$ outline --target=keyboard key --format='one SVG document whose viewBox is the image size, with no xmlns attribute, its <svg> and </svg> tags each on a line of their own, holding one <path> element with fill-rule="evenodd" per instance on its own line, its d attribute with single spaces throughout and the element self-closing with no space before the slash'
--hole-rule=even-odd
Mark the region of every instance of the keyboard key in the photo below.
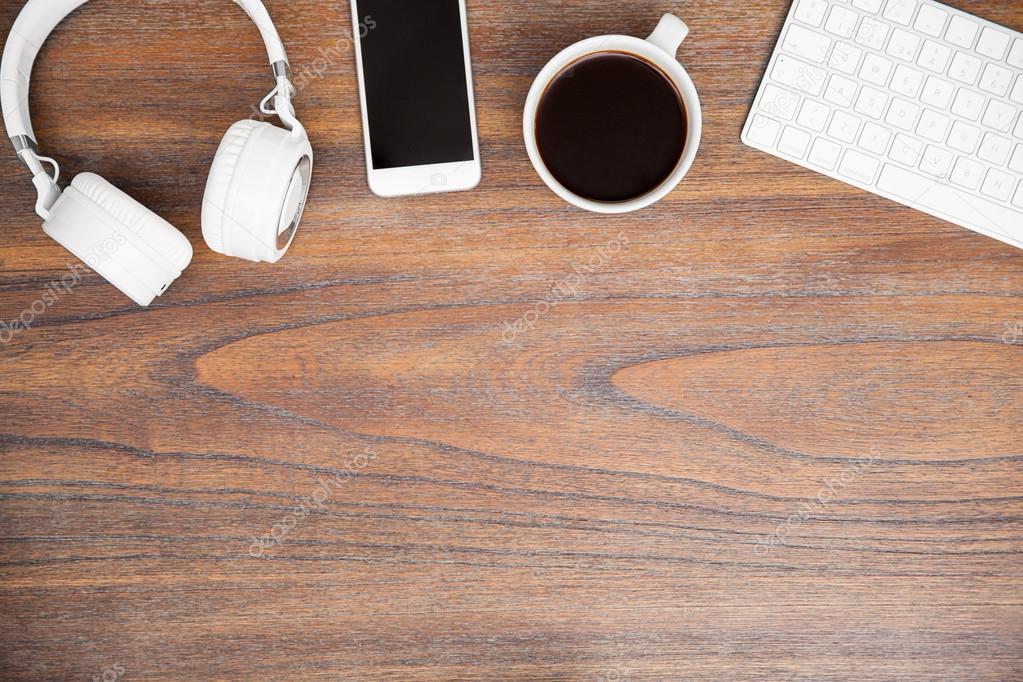
<svg viewBox="0 0 1023 682">
<path fill-rule="evenodd" d="M 828 4 L 827 0 L 799 0 L 794 15 L 795 19 L 816 27 L 820 27 L 828 8 Z"/>
<path fill-rule="evenodd" d="M 992 133 L 987 133 L 977 155 L 983 160 L 995 165 L 1001 166 L 1006 164 L 1013 144 L 1010 140 Z"/>
<path fill-rule="evenodd" d="M 924 145 L 919 140 L 901 134 L 896 136 L 895 140 L 889 153 L 889 158 L 914 168 L 919 164 L 922 157 Z"/>
<path fill-rule="evenodd" d="M 800 95 L 772 84 L 767 84 L 761 97 L 759 109 L 768 115 L 790 121 L 794 116 L 800 100 Z"/>
<path fill-rule="evenodd" d="M 889 0 L 883 15 L 886 19 L 906 26 L 910 25 L 916 6 L 915 0 Z"/>
<path fill-rule="evenodd" d="M 925 138 L 934 142 L 944 142 L 946 138 L 951 121 L 948 117 L 929 110 L 924 111 L 917 129 L 917 134 Z"/>
<path fill-rule="evenodd" d="M 801 125 L 817 132 L 823 132 L 830 114 L 830 108 L 826 105 L 808 99 L 804 103 L 800 111 L 797 121 Z"/>
<path fill-rule="evenodd" d="M 957 52 L 953 59 L 949 72 L 950 77 L 959 82 L 969 85 L 973 85 L 980 74 L 983 63 L 980 59 L 962 52 Z"/>
<path fill-rule="evenodd" d="M 967 154 L 972 154 L 976 151 L 980 141 L 981 134 L 981 130 L 975 127 L 960 121 L 956 121 L 952 127 L 948 143 L 952 148 Z"/>
<path fill-rule="evenodd" d="M 853 0 L 853 6 L 865 12 L 875 14 L 879 12 L 883 4 L 883 0 Z"/>
<path fill-rule="evenodd" d="M 922 73 L 904 65 L 899 65 L 896 69 L 890 87 L 894 91 L 907 97 L 915 99 L 920 92 L 924 77 Z"/>
<path fill-rule="evenodd" d="M 888 101 L 888 95 L 883 92 L 864 85 L 856 102 L 855 111 L 864 115 L 877 119 L 881 118 Z"/>
<path fill-rule="evenodd" d="M 886 123 L 907 132 L 913 130 L 915 124 L 921 108 L 915 104 L 896 98 L 892 104 L 885 119 Z"/>
<path fill-rule="evenodd" d="M 931 5 L 923 5 L 920 9 L 916 20 L 913 26 L 916 30 L 936 38 L 941 37 L 949 13 Z"/>
<path fill-rule="evenodd" d="M 784 49 L 796 55 L 804 58 L 814 63 L 823 63 L 829 52 L 832 41 L 830 37 L 815 32 L 794 23 L 788 30 L 783 45 Z"/>
<path fill-rule="evenodd" d="M 1018 138 L 1023 139 L 1023 117 L 1021 117 L 1017 123 L 1013 134 Z"/>
<path fill-rule="evenodd" d="M 860 77 L 868 82 L 882 87 L 886 85 L 890 74 L 894 66 L 893 63 L 875 54 L 868 54 L 864 61 L 860 73 Z"/>
<path fill-rule="evenodd" d="M 947 109 L 955 92 L 955 86 L 947 81 L 931 76 L 928 79 L 920 98 L 924 103 L 942 110 Z"/>
<path fill-rule="evenodd" d="M 887 150 L 892 137 L 891 132 L 886 128 L 868 121 L 865 125 L 859 141 L 859 146 L 865 150 L 873 153 L 877 155 L 884 155 Z"/>
<path fill-rule="evenodd" d="M 1018 69 L 1023 69 L 1023 38 L 1017 38 L 1014 42 L 1007 61 L 1008 61 L 1009 65 Z"/>
<path fill-rule="evenodd" d="M 959 90 L 952 107 L 952 112 L 956 115 L 974 121 L 978 120 L 982 111 L 985 97 L 978 93 L 963 88 Z"/>
<path fill-rule="evenodd" d="M 1020 75 L 1017 79 L 1016 84 L 1010 96 L 1011 100 L 1019 104 L 1023 104 L 1023 75 Z"/>
<path fill-rule="evenodd" d="M 841 6 L 836 5 L 832 9 L 825 26 L 825 31 L 844 38 L 851 38 L 854 34 L 859 17 L 859 15 L 852 11 Z"/>
<path fill-rule="evenodd" d="M 1023 208 L 1023 182 L 1021 182 L 1019 186 L 1013 199 L 1013 204 L 1018 207 Z"/>
<path fill-rule="evenodd" d="M 954 159 L 954 155 L 946 149 L 932 145 L 928 145 L 924 151 L 920 166 L 920 170 L 930 175 L 938 177 L 944 177 L 949 173 Z"/>
<path fill-rule="evenodd" d="M 926 69 L 940 74 L 944 73 L 951 58 L 951 49 L 942 44 L 929 40 L 924 43 L 924 44 L 917 62 L 921 66 Z"/>
<path fill-rule="evenodd" d="M 781 124 L 776 121 L 761 115 L 757 114 L 753 119 L 749 127 L 747 137 L 752 142 L 763 147 L 773 147 L 776 140 L 781 129 Z"/>
<path fill-rule="evenodd" d="M 811 140 L 811 136 L 804 131 L 788 126 L 784 131 L 778 145 L 778 150 L 788 155 L 801 160 L 805 154 Z"/>
<path fill-rule="evenodd" d="M 1009 105 L 997 100 L 992 100 L 989 105 L 983 119 L 984 125 L 998 131 L 1007 133 L 1010 129 L 1018 111 Z"/>
<path fill-rule="evenodd" d="M 920 37 L 910 33 L 906 32 L 901 29 L 895 29 L 895 33 L 892 34 L 892 38 L 888 43 L 888 47 L 884 50 L 892 56 L 905 61 L 913 61 L 917 54 L 917 50 L 920 46 Z"/>
<path fill-rule="evenodd" d="M 872 184 L 879 168 L 880 164 L 877 160 L 870 156 L 861 153 L 853 149 L 847 150 L 839 167 L 838 172 L 842 175 L 856 182 L 866 185 Z"/>
<path fill-rule="evenodd" d="M 1019 144 L 1016 148 L 1012 158 L 1009 164 L 1009 167 L 1012 171 L 1023 174 L 1023 144 Z"/>
<path fill-rule="evenodd" d="M 887 54 L 908 62 L 912 62 L 916 56 L 917 50 L 920 46 L 921 40 L 919 36 L 908 32 L 902 29 L 896 29 L 893 33 L 886 50 Z"/>
<path fill-rule="evenodd" d="M 841 152 L 841 146 L 823 138 L 818 138 L 813 143 L 808 160 L 812 164 L 830 171 L 834 170 Z"/>
<path fill-rule="evenodd" d="M 1009 36 L 1002 32 L 986 26 L 982 31 L 981 36 L 976 48 L 977 52 L 996 61 L 1001 61 L 1005 55 L 1009 45 Z"/>
<path fill-rule="evenodd" d="M 888 25 L 870 17 L 866 17 L 862 21 L 856 35 L 855 41 L 872 49 L 879 50 L 883 47 L 888 34 L 889 29 Z"/>
<path fill-rule="evenodd" d="M 828 87 L 824 95 L 824 99 L 834 104 L 844 107 L 848 107 L 852 105 L 854 97 L 858 87 L 856 82 L 837 74 L 832 76 L 829 82 Z"/>
<path fill-rule="evenodd" d="M 849 43 L 839 42 L 832 51 L 829 63 L 830 67 L 849 75 L 854 75 L 856 74 L 863 51 Z"/>
<path fill-rule="evenodd" d="M 980 164 L 966 158 L 960 158 L 956 163 L 951 176 L 951 181 L 955 184 L 974 191 L 978 189 L 984 172 L 984 167 Z"/>
<path fill-rule="evenodd" d="M 849 114 L 842 111 L 837 111 L 834 115 L 828 130 L 828 135 L 833 138 L 850 144 L 854 142 L 859 128 L 860 120 Z"/>
<path fill-rule="evenodd" d="M 996 169 L 992 169 L 988 173 L 981 188 L 983 194 L 999 201 L 1009 201 L 1016 184 L 1015 179 L 1008 174 Z"/>
<path fill-rule="evenodd" d="M 1005 207 L 976 196 L 964 197 L 944 184 L 891 164 L 885 164 L 877 182 L 877 189 L 897 197 L 914 208 L 927 210 L 959 223 L 973 226 L 979 230 L 998 235 L 1018 243 L 1020 227 L 1023 223 L 1023 213 Z M 1014 240 L 1010 235 L 1010 231 L 1014 228 L 1017 234 Z"/>
<path fill-rule="evenodd" d="M 1004 97 L 1008 92 L 1013 76 L 1013 72 L 994 64 L 988 64 L 980 81 L 979 85 L 980 89 L 1000 97 Z"/>
<path fill-rule="evenodd" d="M 963 48 L 971 49 L 979 32 L 979 25 L 972 21 L 957 15 L 952 17 L 946 36 L 946 40 L 953 44 Z"/>
<path fill-rule="evenodd" d="M 779 83 L 814 96 L 819 96 L 823 88 L 825 79 L 827 75 L 825 71 L 787 55 L 779 55 L 772 73 L 772 78 Z"/>
</svg>

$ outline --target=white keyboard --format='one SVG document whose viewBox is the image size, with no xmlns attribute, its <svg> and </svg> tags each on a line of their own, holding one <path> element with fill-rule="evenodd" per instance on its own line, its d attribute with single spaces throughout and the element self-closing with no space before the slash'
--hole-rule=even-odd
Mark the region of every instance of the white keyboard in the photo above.
<svg viewBox="0 0 1023 682">
<path fill-rule="evenodd" d="M 741 138 L 749 146 L 1023 249 L 1023 35 L 930 0 L 795 0 Z"/>
</svg>

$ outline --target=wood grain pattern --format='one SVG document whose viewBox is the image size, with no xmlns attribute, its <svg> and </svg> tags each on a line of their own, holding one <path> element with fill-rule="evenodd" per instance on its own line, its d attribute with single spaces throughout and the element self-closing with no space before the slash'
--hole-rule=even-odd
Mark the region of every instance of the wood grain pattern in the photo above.
<svg viewBox="0 0 1023 682">
<path fill-rule="evenodd" d="M 92 273 L 0 351 L 0 678 L 12 680 L 381 679 L 406 680 L 1023 680 L 1023 328 L 1023 253 L 744 148 L 738 135 L 789 4 L 786 0 L 469 3 L 485 181 L 471 193 L 383 201 L 366 189 L 347 2 L 269 0 L 302 84 L 297 106 L 318 150 L 315 183 L 302 231 L 289 257 L 273 268 L 224 259 L 202 245 L 198 213 L 209 164 L 222 133 L 264 96 L 268 80 L 257 32 L 230 3 L 94 0 L 56 32 L 37 65 L 32 102 L 39 140 L 71 172 L 98 172 L 181 228 L 197 248 L 193 266 L 153 308 L 139 311 Z M 600 33 L 647 34 L 664 11 L 677 11 L 693 28 L 681 56 L 702 94 L 707 129 L 698 161 L 684 184 L 659 206 L 627 217 L 593 216 L 566 207 L 534 176 L 520 140 L 520 111 L 532 78 L 558 48 Z M 31 186 L 11 154 L 2 154 L 6 212 L 0 218 L 0 319 L 12 320 L 66 273 L 69 256 L 38 229 Z M 1023 30 L 1023 4 L 982 0 L 953 5 Z M 2 0 L 0 22 L 5 35 L 22 2 Z"/>
</svg>

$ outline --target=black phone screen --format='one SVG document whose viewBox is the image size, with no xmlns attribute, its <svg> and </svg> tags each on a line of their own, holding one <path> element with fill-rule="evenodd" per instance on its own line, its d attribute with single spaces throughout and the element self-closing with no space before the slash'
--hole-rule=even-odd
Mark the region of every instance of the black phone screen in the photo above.
<svg viewBox="0 0 1023 682">
<path fill-rule="evenodd" d="M 459 0 L 357 0 L 366 105 L 374 169 L 384 169 L 474 160 L 474 152 L 461 17 Z"/>
</svg>

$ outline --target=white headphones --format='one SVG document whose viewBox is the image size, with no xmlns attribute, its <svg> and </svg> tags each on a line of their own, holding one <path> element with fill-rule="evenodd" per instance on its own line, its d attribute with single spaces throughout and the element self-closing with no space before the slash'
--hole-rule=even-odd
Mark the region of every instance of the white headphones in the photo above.
<svg viewBox="0 0 1023 682">
<path fill-rule="evenodd" d="M 97 175 L 82 172 L 63 193 L 57 183 L 60 169 L 52 158 L 40 156 L 30 120 L 28 99 L 31 70 L 42 44 L 65 17 L 89 0 L 29 0 L 15 21 L 4 50 L 0 72 L 0 95 L 6 128 L 19 157 L 30 169 L 38 195 L 35 211 L 44 219 L 43 230 L 142 307 L 147 306 L 166 289 L 190 263 L 193 251 L 189 240 L 170 224 Z M 276 262 L 287 252 L 300 222 L 310 184 L 313 153 L 305 130 L 297 119 L 291 101 L 294 90 L 284 47 L 269 14 L 260 0 L 235 0 L 258 27 L 268 53 L 277 85 L 259 106 L 265 114 L 276 114 L 285 128 L 254 120 L 243 120 L 233 125 L 224 137 L 212 165 L 205 192 L 201 216 L 203 237 L 213 251 L 255 262 Z M 52 177 L 44 167 L 43 162 L 53 165 Z"/>
</svg>

